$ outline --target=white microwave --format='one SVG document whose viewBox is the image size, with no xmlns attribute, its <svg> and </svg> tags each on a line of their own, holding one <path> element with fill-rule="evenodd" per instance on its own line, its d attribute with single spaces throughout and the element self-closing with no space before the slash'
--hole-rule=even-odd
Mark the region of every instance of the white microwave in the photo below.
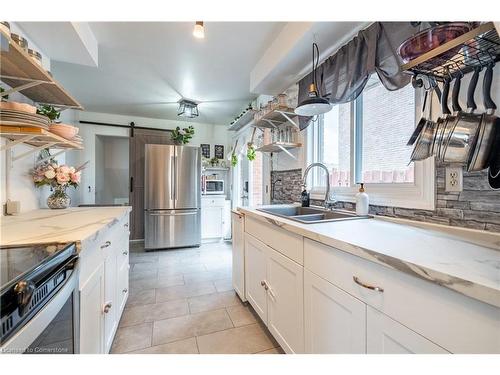
<svg viewBox="0 0 500 375">
<path fill-rule="evenodd" d="M 205 180 L 204 193 L 205 194 L 209 195 L 224 194 L 224 181 L 222 180 L 207 180 L 209 179 Z"/>
</svg>

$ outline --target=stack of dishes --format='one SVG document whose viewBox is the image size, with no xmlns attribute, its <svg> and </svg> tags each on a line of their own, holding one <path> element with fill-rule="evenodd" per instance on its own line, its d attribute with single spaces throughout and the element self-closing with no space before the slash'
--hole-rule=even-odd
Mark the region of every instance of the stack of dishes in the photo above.
<svg viewBox="0 0 500 375">
<path fill-rule="evenodd" d="M 30 127 L 39 128 L 47 130 L 49 129 L 49 124 L 50 120 L 45 116 L 37 114 L 29 113 L 23 111 L 8 109 L 0 109 L 0 125 L 15 127 Z"/>
</svg>

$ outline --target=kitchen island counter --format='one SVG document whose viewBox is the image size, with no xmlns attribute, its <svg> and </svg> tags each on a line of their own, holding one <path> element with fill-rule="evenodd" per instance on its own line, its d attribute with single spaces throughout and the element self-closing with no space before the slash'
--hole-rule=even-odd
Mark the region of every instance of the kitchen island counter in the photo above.
<svg viewBox="0 0 500 375">
<path fill-rule="evenodd" d="M 114 225 L 131 212 L 131 207 L 127 206 L 122 206 L 118 207 L 74 207 L 61 210 L 39 209 L 13 216 L 4 216 L 1 218 L 0 231 L 0 246 L 46 243 L 51 242 L 75 242 L 79 243 L 91 237 L 96 237 L 102 232 Z"/>
</svg>

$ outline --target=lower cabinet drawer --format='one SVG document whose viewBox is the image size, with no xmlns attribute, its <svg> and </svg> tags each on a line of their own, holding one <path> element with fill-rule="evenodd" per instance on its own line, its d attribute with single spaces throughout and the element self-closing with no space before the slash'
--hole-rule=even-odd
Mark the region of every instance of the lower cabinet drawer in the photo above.
<svg viewBox="0 0 500 375">
<path fill-rule="evenodd" d="M 298 263 L 302 265 L 303 263 L 303 237 L 283 229 L 276 225 L 269 222 L 253 218 L 246 215 L 245 218 L 245 231 L 261 241 L 270 247 Z"/>
<path fill-rule="evenodd" d="M 336 286 L 449 351 L 456 353 L 500 353 L 500 309 L 465 296 L 435 284 L 375 263 L 305 238 L 304 243 L 304 264 L 305 268 L 318 275 Z M 354 277 L 362 284 L 380 287 L 383 291 L 371 290 L 355 282 Z"/>
</svg>

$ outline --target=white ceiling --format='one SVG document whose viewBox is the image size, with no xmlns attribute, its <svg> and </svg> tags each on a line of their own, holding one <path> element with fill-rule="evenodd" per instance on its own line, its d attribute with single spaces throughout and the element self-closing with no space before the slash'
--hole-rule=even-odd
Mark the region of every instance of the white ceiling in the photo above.
<svg viewBox="0 0 500 375">
<path fill-rule="evenodd" d="M 270 44 L 286 23 L 274 22 L 205 22 L 205 39 L 198 40 L 192 36 L 194 22 L 100 22 L 89 24 L 99 45 L 98 68 L 56 61 L 51 64 L 52 73 L 81 103 L 89 111 L 167 119 L 177 119 L 177 105 L 164 102 L 176 102 L 182 97 L 201 102 L 199 106 L 200 116 L 196 121 L 208 123 L 227 124 L 256 96 L 249 91 L 250 72 Z"/>
</svg>

